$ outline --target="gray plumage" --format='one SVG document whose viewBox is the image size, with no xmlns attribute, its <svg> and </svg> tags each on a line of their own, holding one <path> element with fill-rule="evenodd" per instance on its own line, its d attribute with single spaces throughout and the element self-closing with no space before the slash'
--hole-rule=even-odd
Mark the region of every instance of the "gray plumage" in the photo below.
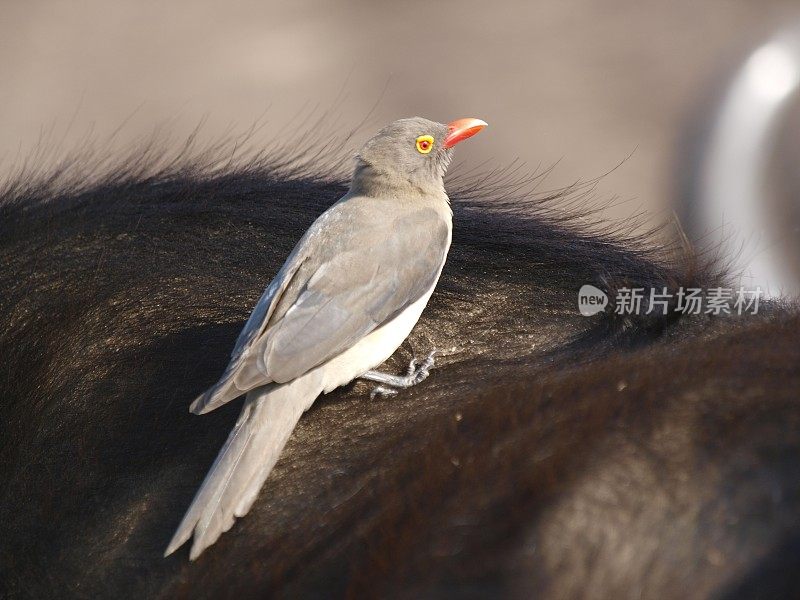
<svg viewBox="0 0 800 600">
<path fill-rule="evenodd" d="M 255 307 L 235 345 L 229 364 L 218 383 L 192 402 L 191 411 L 200 415 L 246 393 L 246 399 L 240 416 L 164 554 L 169 554 L 195 534 L 191 555 L 192 560 L 233 525 L 234 519 L 247 513 L 299 419 L 319 394 L 349 382 L 387 359 L 411 330 L 434 288 L 444 264 L 451 239 L 451 213 L 442 180 L 452 154 L 442 143 L 449 131 L 445 125 L 414 117 L 390 124 L 369 141 L 359 153 L 350 191 L 316 220 L 301 239 Z M 433 152 L 425 154 L 416 149 L 417 138 L 428 134 L 435 140 Z"/>
</svg>

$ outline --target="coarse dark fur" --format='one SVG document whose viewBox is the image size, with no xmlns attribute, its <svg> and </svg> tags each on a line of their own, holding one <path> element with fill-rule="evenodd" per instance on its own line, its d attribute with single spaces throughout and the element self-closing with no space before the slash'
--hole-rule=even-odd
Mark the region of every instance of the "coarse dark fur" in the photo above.
<svg viewBox="0 0 800 600">
<path fill-rule="evenodd" d="M 340 165 L 349 158 L 335 142 L 293 139 L 298 154 L 283 146 L 244 160 L 226 146 L 195 152 L 190 145 L 171 159 L 146 148 L 112 168 L 84 155 L 67 162 L 49 177 L 24 171 L 14 177 L 0 198 L 0 477 L 0 594 L 4 597 L 198 597 L 301 596 L 685 598 L 789 597 L 800 588 L 800 398 L 800 319 L 792 307 L 768 304 L 753 316 L 580 316 L 576 304 L 578 287 L 591 282 L 613 294 L 620 286 L 711 286 L 725 281 L 723 274 L 686 250 L 659 247 L 652 236 L 631 236 L 594 225 L 580 188 L 542 197 L 530 191 L 538 181 L 507 171 L 465 176 L 449 185 L 455 215 L 453 246 L 441 282 L 409 342 L 388 366 L 399 371 L 411 356 L 438 347 L 444 354 L 429 380 L 392 398 L 369 401 L 369 386 L 359 382 L 320 399 L 301 421 L 251 512 L 194 563 L 184 550 L 162 559 L 166 543 L 238 414 L 238 401 L 202 418 L 188 414 L 188 402 L 217 379 L 250 308 L 307 226 L 346 189 Z"/>
</svg>

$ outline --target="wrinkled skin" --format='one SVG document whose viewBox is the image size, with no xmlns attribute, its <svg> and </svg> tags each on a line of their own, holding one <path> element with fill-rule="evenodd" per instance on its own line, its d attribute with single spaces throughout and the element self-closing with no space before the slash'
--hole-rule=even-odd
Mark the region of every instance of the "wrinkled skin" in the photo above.
<svg viewBox="0 0 800 600">
<path fill-rule="evenodd" d="M 455 215 L 453 249 L 439 285 L 415 332 L 384 369 L 403 370 L 412 352 L 444 351 L 438 367 L 425 382 L 392 398 L 369 401 L 369 385 L 358 382 L 320 399 L 301 421 L 250 513 L 193 564 L 184 549 L 164 560 L 163 548 L 238 414 L 238 401 L 202 418 L 188 414 L 188 402 L 217 379 L 249 310 L 303 231 L 345 189 L 340 181 L 272 167 L 268 161 L 224 173 L 190 170 L 112 178 L 83 189 L 32 186 L 7 192 L 0 206 L 0 357 L 0 476 L 0 594 L 4 597 L 175 597 L 341 595 L 637 598 L 794 596 L 800 587 L 800 441 L 800 320 L 789 306 L 767 305 L 758 317 L 580 317 L 576 307 L 577 289 L 589 282 L 613 293 L 620 285 L 711 285 L 721 276 L 694 258 L 648 250 L 640 237 L 612 243 L 609 233 L 586 231 L 545 204 L 508 197 L 508 184 L 451 187 Z"/>
</svg>

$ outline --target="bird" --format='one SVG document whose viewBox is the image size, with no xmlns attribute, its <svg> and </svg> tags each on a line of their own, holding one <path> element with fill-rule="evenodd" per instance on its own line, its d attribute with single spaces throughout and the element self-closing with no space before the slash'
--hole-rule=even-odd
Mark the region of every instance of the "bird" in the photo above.
<svg viewBox="0 0 800 600">
<path fill-rule="evenodd" d="M 366 142 L 356 156 L 349 191 L 314 221 L 260 297 L 234 346 L 229 364 L 216 384 L 195 399 L 189 411 L 201 415 L 244 395 L 243 410 L 165 550 L 166 557 L 193 537 L 189 560 L 194 560 L 240 518 L 248 513 L 298 421 L 319 396 L 358 378 L 379 384 L 372 393 L 390 395 L 425 380 L 435 361 L 435 349 L 422 360 L 413 359 L 405 377 L 373 370 L 389 358 L 412 331 L 433 292 L 445 263 L 452 237 L 452 212 L 443 179 L 452 158 L 454 146 L 487 127 L 486 121 L 467 117 L 444 124 L 418 117 L 395 120 Z"/>
</svg>

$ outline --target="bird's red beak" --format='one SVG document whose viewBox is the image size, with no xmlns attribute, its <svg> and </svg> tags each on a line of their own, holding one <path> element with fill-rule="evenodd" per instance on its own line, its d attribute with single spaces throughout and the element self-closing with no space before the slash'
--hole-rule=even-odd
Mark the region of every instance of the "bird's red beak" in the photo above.
<svg viewBox="0 0 800 600">
<path fill-rule="evenodd" d="M 448 133 L 443 142 L 443 148 L 450 148 L 462 141 L 476 134 L 488 125 L 485 121 L 474 118 L 463 118 L 454 121 L 448 124 Z"/>
</svg>

